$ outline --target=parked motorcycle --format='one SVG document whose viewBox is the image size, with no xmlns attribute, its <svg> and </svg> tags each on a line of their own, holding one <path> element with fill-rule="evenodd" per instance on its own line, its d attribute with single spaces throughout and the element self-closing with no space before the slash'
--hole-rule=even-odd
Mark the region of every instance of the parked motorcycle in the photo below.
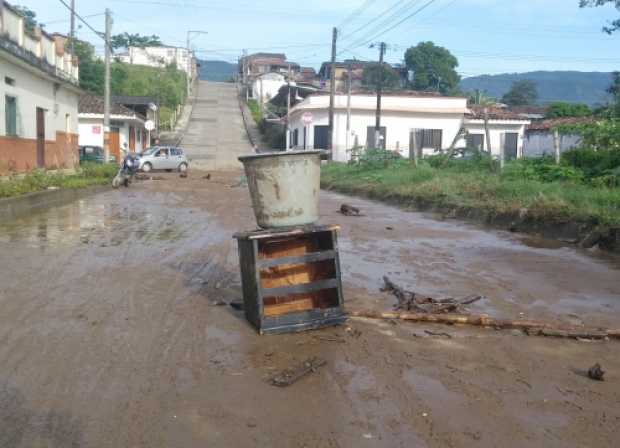
<svg viewBox="0 0 620 448">
<path fill-rule="evenodd" d="M 134 181 L 134 177 L 138 170 L 139 163 L 130 153 L 124 158 L 123 163 L 114 179 L 113 178 L 112 184 L 113 188 L 118 188 L 122 185 L 128 187 Z"/>
</svg>

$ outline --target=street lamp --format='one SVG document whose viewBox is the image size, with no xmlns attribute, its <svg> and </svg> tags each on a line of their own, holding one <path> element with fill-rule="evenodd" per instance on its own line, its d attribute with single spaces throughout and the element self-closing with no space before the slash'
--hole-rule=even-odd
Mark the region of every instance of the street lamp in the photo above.
<svg viewBox="0 0 620 448">
<path fill-rule="evenodd" d="M 187 95 L 189 99 L 191 92 L 191 88 L 192 66 L 192 60 L 190 47 L 191 35 L 199 35 L 204 34 L 205 36 L 208 32 L 200 30 L 187 30 L 187 50 L 188 54 L 187 55 L 188 59 L 187 64 Z"/>
</svg>

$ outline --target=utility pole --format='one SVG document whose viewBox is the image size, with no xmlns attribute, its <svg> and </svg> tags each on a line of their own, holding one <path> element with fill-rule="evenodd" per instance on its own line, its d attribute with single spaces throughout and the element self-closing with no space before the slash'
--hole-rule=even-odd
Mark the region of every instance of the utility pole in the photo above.
<svg viewBox="0 0 620 448">
<path fill-rule="evenodd" d="M 71 4 L 70 31 L 70 52 L 72 56 L 72 64 L 75 58 L 75 47 L 74 43 L 75 39 L 75 0 L 71 0 Z"/>
<path fill-rule="evenodd" d="M 187 33 L 187 77 L 186 75 L 187 83 L 187 97 L 191 96 L 191 84 L 193 80 L 193 59 L 191 50 L 190 46 L 191 40 L 191 34 L 208 34 L 208 32 L 200 30 L 188 30 Z"/>
<path fill-rule="evenodd" d="M 329 115 L 328 146 L 329 151 L 333 151 L 334 129 L 334 112 L 335 100 L 336 78 L 336 50 L 338 31 L 334 26 L 332 36 L 332 49 L 331 58 L 330 81 L 330 96 Z"/>
<path fill-rule="evenodd" d="M 379 66 L 379 78 L 377 88 L 377 100 L 376 113 L 375 136 L 375 148 L 377 149 L 381 147 L 380 141 L 381 133 L 381 111 L 382 93 L 384 78 L 383 61 L 384 63 L 384 55 L 386 48 L 385 42 L 381 42 L 379 45 L 380 49 Z"/>
<path fill-rule="evenodd" d="M 111 72 L 110 68 L 111 62 L 111 39 L 112 19 L 110 10 L 106 8 L 105 13 L 105 71 L 104 94 L 104 161 L 107 162 L 110 154 L 110 113 L 111 91 Z"/>
<path fill-rule="evenodd" d="M 288 67 L 287 88 L 287 105 L 286 128 L 286 150 L 288 151 L 291 147 L 291 138 L 290 119 L 291 97 L 291 81 L 290 83 L 291 75 L 291 66 L 289 63 Z"/>
<path fill-rule="evenodd" d="M 349 151 L 349 143 L 351 123 L 351 102 L 352 80 L 352 66 L 349 62 L 347 72 L 347 110 L 346 133 L 346 146 L 345 150 Z"/>
</svg>

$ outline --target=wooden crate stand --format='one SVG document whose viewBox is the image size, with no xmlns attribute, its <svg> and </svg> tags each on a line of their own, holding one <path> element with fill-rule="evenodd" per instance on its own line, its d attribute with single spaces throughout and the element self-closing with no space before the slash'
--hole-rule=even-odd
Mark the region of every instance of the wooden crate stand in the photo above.
<svg viewBox="0 0 620 448">
<path fill-rule="evenodd" d="M 247 319 L 263 334 L 301 331 L 339 324 L 347 320 L 344 312 L 337 235 L 340 226 L 308 226 L 289 229 L 248 232 L 235 234 L 238 244 L 245 313 Z"/>
</svg>

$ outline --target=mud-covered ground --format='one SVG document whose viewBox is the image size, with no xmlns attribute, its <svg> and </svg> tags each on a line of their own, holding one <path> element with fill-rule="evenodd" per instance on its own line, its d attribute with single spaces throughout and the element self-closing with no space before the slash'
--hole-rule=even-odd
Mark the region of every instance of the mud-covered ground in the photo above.
<svg viewBox="0 0 620 448">
<path fill-rule="evenodd" d="M 355 320 L 341 327 L 293 335 L 258 336 L 239 312 L 215 302 L 241 299 L 234 232 L 255 228 L 246 187 L 235 187 L 240 175 L 215 175 L 209 180 L 193 171 L 187 180 L 166 174 L 164 180 L 139 182 L 127 190 L 109 191 L 0 224 L 0 447 L 497 447 L 617 447 L 620 443 L 620 342 L 591 342 L 527 337 L 518 333 L 485 329 Z M 610 256 L 447 221 L 363 200 L 323 193 L 322 222 L 342 224 L 340 243 L 347 308 L 390 309 L 394 299 L 378 291 L 384 274 L 407 287 L 437 295 L 484 294 L 487 298 L 470 309 L 504 317 L 526 317 L 620 327 L 620 261 Z M 266 382 L 276 371 L 314 355 L 327 359 L 327 365 L 288 388 L 276 388 Z M 580 372 L 598 361 L 607 372 L 606 382 L 593 382 Z M 356 218 L 335 213 L 343 201 L 361 207 L 364 216 Z M 450 337 L 428 335 L 425 330 L 447 333 Z"/>
</svg>

